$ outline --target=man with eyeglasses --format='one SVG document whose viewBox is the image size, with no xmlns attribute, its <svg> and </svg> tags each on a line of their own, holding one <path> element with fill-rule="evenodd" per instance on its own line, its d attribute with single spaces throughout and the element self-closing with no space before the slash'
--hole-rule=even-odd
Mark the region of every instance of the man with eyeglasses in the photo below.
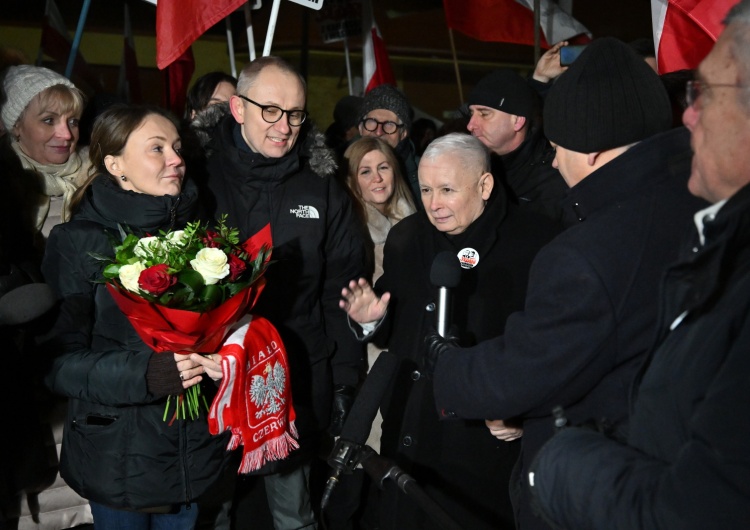
<svg viewBox="0 0 750 530">
<path fill-rule="evenodd" d="M 417 173 L 418 161 L 415 148 L 409 136 L 413 115 L 413 111 L 405 95 L 398 89 L 391 85 L 379 85 L 365 94 L 360 111 L 359 130 L 360 136 L 375 136 L 380 138 L 390 145 L 396 153 L 402 165 L 402 173 L 406 179 L 418 209 L 423 209 Z"/>
<path fill-rule="evenodd" d="M 746 529 L 750 520 L 750 414 L 750 185 L 750 0 L 742 0 L 727 13 L 724 30 L 713 48 L 697 69 L 696 80 L 689 83 L 683 121 L 690 131 L 694 154 L 688 189 L 713 204 L 695 215 L 694 239 L 682 261 L 668 269 L 663 286 L 656 346 L 637 381 L 628 438 L 615 441 L 596 432 L 575 428 L 562 430 L 542 451 L 532 467 L 535 497 L 546 518 L 565 528 Z"/>
<path fill-rule="evenodd" d="M 587 423 L 606 432 L 627 425 L 629 387 L 653 339 L 658 302 L 658 290 L 664 269 L 678 258 L 695 212 L 706 204 L 687 192 L 690 154 L 687 130 L 672 128 L 671 103 L 659 76 L 625 42 L 612 38 L 594 39 L 549 91 L 545 102 L 544 131 L 556 149 L 554 163 L 570 188 L 562 206 L 566 230 L 539 251 L 531 267 L 524 311 L 509 315 L 503 336 L 461 349 L 438 336 L 428 336 L 430 358 L 437 358 L 434 379 L 436 409 L 445 418 L 485 419 L 493 436 L 506 436 L 505 419 L 521 419 L 523 427 L 522 452 L 511 490 L 517 489 L 518 526 L 522 530 L 551 528 L 544 520 L 535 516 L 530 500 L 528 466 L 540 448 L 554 433 L 555 420 L 573 425 Z M 585 525 L 570 525 L 565 528 L 589 528 Z M 588 475 L 577 475 L 580 481 L 588 481 Z"/>
<path fill-rule="evenodd" d="M 335 178 L 335 155 L 325 144 L 325 137 L 307 120 L 305 80 L 285 60 L 272 56 L 259 58 L 247 64 L 239 75 L 236 94 L 229 100 L 230 115 L 225 115 L 209 133 L 203 201 L 209 218 L 215 219 L 227 213 L 227 225 L 239 228 L 242 241 L 270 224 L 273 243 L 272 263 L 265 274 L 267 285 L 252 313 L 266 318 L 278 329 L 289 357 L 291 387 L 300 447 L 284 460 L 271 462 L 254 474 L 263 476 L 266 494 L 276 529 L 317 528 L 310 497 L 310 465 L 319 450 L 318 444 L 326 430 L 337 436 L 349 409 L 362 365 L 364 348 L 350 332 L 346 318 L 337 307 L 340 285 L 365 271 L 365 243 L 349 198 Z M 236 500 L 256 493 L 257 480 L 240 480 L 237 485 Z"/>
</svg>

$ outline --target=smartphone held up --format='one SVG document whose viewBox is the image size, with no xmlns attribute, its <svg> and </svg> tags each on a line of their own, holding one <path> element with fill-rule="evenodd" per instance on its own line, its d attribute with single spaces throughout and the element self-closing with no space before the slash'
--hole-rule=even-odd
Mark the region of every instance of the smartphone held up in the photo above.
<svg viewBox="0 0 750 530">
<path fill-rule="evenodd" d="M 585 49 L 586 45 L 570 45 L 560 48 L 560 66 L 570 66 L 581 53 Z"/>
</svg>

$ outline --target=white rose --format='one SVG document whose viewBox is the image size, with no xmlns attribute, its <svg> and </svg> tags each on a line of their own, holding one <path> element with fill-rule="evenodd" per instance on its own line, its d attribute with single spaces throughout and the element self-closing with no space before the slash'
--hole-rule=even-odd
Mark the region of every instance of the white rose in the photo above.
<svg viewBox="0 0 750 530">
<path fill-rule="evenodd" d="M 119 270 L 119 278 L 122 284 L 127 290 L 138 293 L 139 291 L 139 284 L 138 282 L 141 272 L 145 270 L 145 265 L 140 261 L 135 263 L 121 266 Z"/>
<path fill-rule="evenodd" d="M 183 243 L 184 235 L 184 230 L 177 230 L 167 234 L 166 239 L 170 245 L 174 246 L 178 246 Z"/>
<path fill-rule="evenodd" d="M 135 256 L 146 259 L 152 258 L 154 254 L 154 250 L 157 249 L 160 244 L 158 238 L 153 236 L 149 236 L 140 239 L 136 244 L 133 250 Z"/>
<path fill-rule="evenodd" d="M 227 256 L 221 249 L 215 248 L 204 248 L 197 252 L 195 259 L 191 260 L 190 264 L 194 270 L 200 273 L 204 280 L 206 285 L 212 285 L 229 275 L 230 270 Z"/>
</svg>

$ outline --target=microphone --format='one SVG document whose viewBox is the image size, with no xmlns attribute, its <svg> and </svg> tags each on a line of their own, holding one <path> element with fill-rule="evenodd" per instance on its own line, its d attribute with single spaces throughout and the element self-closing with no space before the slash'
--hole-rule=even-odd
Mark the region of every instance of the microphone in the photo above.
<svg viewBox="0 0 750 530">
<path fill-rule="evenodd" d="M 371 430 L 372 425 L 382 400 L 395 372 L 398 360 L 395 355 L 387 351 L 382 351 L 375 362 L 361 387 L 342 428 L 341 434 L 334 447 L 328 459 L 328 463 L 334 470 L 327 482 L 322 495 L 321 508 L 325 508 L 336 485 L 342 473 L 351 473 L 359 463 L 361 451 Z"/>
<path fill-rule="evenodd" d="M 431 266 L 430 279 L 432 285 L 439 288 L 439 298 L 437 304 L 437 331 L 443 337 L 447 337 L 448 325 L 448 315 L 450 307 L 450 289 L 457 287 L 460 282 L 462 269 L 459 261 L 455 253 L 451 251 L 442 251 L 436 255 Z"/>
</svg>

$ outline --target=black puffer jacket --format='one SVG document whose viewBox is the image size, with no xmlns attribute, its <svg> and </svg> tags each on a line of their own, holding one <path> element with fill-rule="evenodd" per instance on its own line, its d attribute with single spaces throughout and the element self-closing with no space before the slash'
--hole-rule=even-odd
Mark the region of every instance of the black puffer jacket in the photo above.
<svg viewBox="0 0 750 530">
<path fill-rule="evenodd" d="M 229 225 L 239 227 L 241 239 L 248 238 L 270 222 L 273 242 L 272 262 L 266 273 L 267 285 L 252 313 L 266 317 L 278 330 L 289 355 L 293 400 L 302 450 L 292 452 L 292 461 L 306 453 L 305 448 L 313 448 L 321 432 L 328 427 L 333 385 L 357 385 L 365 349 L 349 331 L 345 314 L 338 306 L 341 289 L 351 280 L 365 274 L 365 239 L 349 197 L 334 178 L 336 167 L 333 151 L 325 146 L 323 135 L 305 124 L 294 147 L 282 158 L 267 158 L 250 150 L 240 135 L 239 126 L 231 116 L 226 116 L 213 128 L 209 129 L 206 172 L 201 197 L 210 219 L 227 213 Z M 273 470 L 290 462 L 276 462 L 260 472 Z"/>
<path fill-rule="evenodd" d="M 231 454 L 226 451 L 228 433 L 213 437 L 209 433 L 205 415 L 195 421 L 180 421 L 170 425 L 163 420 L 166 398 L 157 398 L 149 393 L 146 375 L 150 358 L 155 354 L 140 339 L 103 284 L 99 283 L 102 265 L 90 256 L 90 252 L 112 256 L 113 249 L 107 232 L 116 234 L 118 222 L 147 234 L 182 226 L 195 215 L 196 191 L 188 183 L 180 197 L 157 197 L 122 190 L 106 176 L 100 176 L 89 189 L 79 210 L 70 222 L 56 226 L 50 234 L 43 263 L 43 272 L 47 281 L 62 301 L 55 329 L 54 360 L 45 381 L 52 391 L 70 398 L 61 454 L 61 475 L 74 490 L 87 499 L 115 508 L 135 510 L 194 501 L 217 484 L 223 473 L 234 474 L 237 468 L 227 465 Z M 212 384 L 204 382 L 204 391 L 210 392 Z"/>
</svg>

